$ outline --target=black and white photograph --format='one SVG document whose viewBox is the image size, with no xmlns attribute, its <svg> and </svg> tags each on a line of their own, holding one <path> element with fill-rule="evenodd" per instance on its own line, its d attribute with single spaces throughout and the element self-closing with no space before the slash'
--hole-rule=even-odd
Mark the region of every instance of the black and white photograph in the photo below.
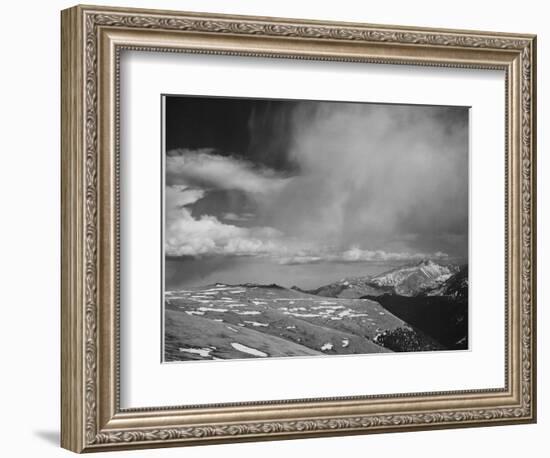
<svg viewBox="0 0 550 458">
<path fill-rule="evenodd" d="M 162 223 L 163 291 L 163 362 L 373 354 L 397 352 L 452 351 L 469 350 L 468 278 L 469 216 L 469 107 L 175 95 L 163 95 L 163 151 L 163 219 Z"/>
</svg>

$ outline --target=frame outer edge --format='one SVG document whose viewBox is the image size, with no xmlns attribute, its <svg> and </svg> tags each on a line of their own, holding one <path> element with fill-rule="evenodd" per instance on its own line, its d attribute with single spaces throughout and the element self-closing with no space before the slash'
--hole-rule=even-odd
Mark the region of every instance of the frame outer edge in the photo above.
<svg viewBox="0 0 550 458">
<path fill-rule="evenodd" d="M 77 453 L 85 449 L 85 409 L 84 344 L 85 306 L 83 296 L 84 274 L 83 219 L 84 196 L 83 187 L 85 162 L 83 137 L 84 133 L 83 117 L 84 107 L 83 49 L 79 48 L 82 41 L 82 15 L 80 6 L 61 11 L 61 206 L 61 411 L 61 425 L 60 446 Z"/>
<path fill-rule="evenodd" d="M 537 122 L 537 49 L 538 39 L 536 34 L 530 39 L 531 92 L 530 96 L 531 134 L 530 138 L 531 156 L 531 187 L 530 191 L 531 201 L 531 243 L 529 256 L 531 261 L 531 353 L 531 415 L 532 423 L 537 423 L 538 407 L 538 382 L 537 353 L 537 264 L 537 224 Z"/>
<path fill-rule="evenodd" d="M 522 373 L 526 384 L 521 405 L 502 409 L 457 412 L 457 415 L 473 415 L 458 422 L 449 412 L 441 412 L 441 419 L 433 412 L 418 413 L 419 422 L 410 415 L 396 416 L 377 423 L 362 423 L 362 418 L 337 418 L 246 424 L 198 425 L 177 429 L 137 429 L 125 431 L 101 431 L 100 405 L 102 374 L 97 365 L 98 335 L 102 330 L 97 321 L 101 296 L 101 272 L 98 267 L 99 218 L 103 215 L 97 207 L 100 198 L 97 180 L 102 164 L 97 155 L 98 107 L 96 77 L 97 54 L 94 32 L 96 26 L 191 31 L 208 34 L 219 33 L 226 37 L 256 34 L 255 27 L 260 27 L 260 34 L 272 38 L 293 37 L 332 41 L 349 40 L 356 42 L 371 41 L 368 24 L 357 25 L 358 30 L 348 30 L 352 35 L 339 36 L 337 27 L 352 25 L 299 20 L 281 19 L 281 24 L 271 22 L 278 19 L 103 7 L 77 6 L 62 12 L 62 101 L 61 106 L 62 144 L 62 221 L 62 281 L 62 349 L 62 425 L 61 442 L 63 447 L 76 452 L 258 440 L 265 440 L 361 433 L 399 431 L 533 422 L 536 417 L 536 314 L 536 239 L 536 175 L 535 151 L 536 137 L 536 36 L 467 31 L 447 31 L 430 29 L 431 35 L 411 27 L 378 26 L 384 35 L 371 37 L 376 42 L 386 41 L 438 48 L 486 48 L 514 53 L 524 52 L 520 73 L 524 74 L 523 113 L 527 122 L 523 125 L 522 145 L 526 148 L 521 169 L 526 201 L 520 212 L 527 222 L 523 227 L 525 244 L 519 249 L 526 258 L 524 268 L 517 267 L 523 274 L 525 326 L 529 334 L 520 333 L 524 340 Z M 127 21 L 123 23 L 117 13 L 128 13 Z M 242 29 L 233 20 L 241 19 L 246 28 Z M 94 23 L 94 15 L 102 19 Z M 402 418 L 402 425 L 393 422 Z"/>
</svg>

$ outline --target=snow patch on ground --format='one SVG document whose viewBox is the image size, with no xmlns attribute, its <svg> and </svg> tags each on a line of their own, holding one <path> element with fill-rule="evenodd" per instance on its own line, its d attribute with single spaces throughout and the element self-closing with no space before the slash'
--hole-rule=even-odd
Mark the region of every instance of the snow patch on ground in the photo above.
<svg viewBox="0 0 550 458">
<path fill-rule="evenodd" d="M 339 313 L 338 316 L 342 318 L 344 317 L 347 318 L 368 317 L 368 314 L 354 313 L 353 314 L 353 310 L 348 309 Z"/>
<path fill-rule="evenodd" d="M 328 311 L 328 310 L 332 311 L 345 308 L 344 306 L 340 305 L 319 305 L 317 306 L 312 306 L 311 309 L 318 310 L 324 309 Z"/>
<path fill-rule="evenodd" d="M 246 320 L 243 322 L 251 325 L 255 327 L 268 327 L 269 325 L 269 324 L 252 321 L 248 321 Z"/>
<path fill-rule="evenodd" d="M 289 315 L 291 315 L 295 317 L 319 317 L 322 315 L 317 314 L 313 314 L 301 313 L 285 311 L 284 314 Z"/>
<path fill-rule="evenodd" d="M 225 312 L 229 311 L 227 309 L 217 308 L 203 307 L 199 307 L 198 311 L 199 310 L 204 312 L 208 311 L 217 312 Z"/>
<path fill-rule="evenodd" d="M 252 300 L 251 302 L 255 305 L 267 305 L 267 302 L 259 301 Z"/>
<path fill-rule="evenodd" d="M 208 357 L 212 356 L 210 354 L 213 350 L 213 348 L 206 347 L 202 348 L 192 348 L 180 347 L 179 350 L 181 352 L 185 352 L 199 355 L 202 357 Z"/>
<path fill-rule="evenodd" d="M 231 343 L 231 346 L 235 349 L 244 353 L 245 353 L 256 356 L 262 357 L 266 357 L 269 355 L 268 354 L 261 351 L 244 345 L 239 343 Z"/>
<path fill-rule="evenodd" d="M 241 315 L 258 315 L 262 313 L 258 311 L 257 311 L 235 311 L 234 313 Z"/>
</svg>

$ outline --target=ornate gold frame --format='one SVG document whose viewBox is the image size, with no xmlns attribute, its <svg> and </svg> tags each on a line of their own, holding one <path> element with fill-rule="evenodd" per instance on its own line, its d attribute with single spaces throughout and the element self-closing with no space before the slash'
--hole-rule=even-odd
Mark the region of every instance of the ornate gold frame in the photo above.
<svg viewBox="0 0 550 458">
<path fill-rule="evenodd" d="M 61 445 L 75 452 L 260 440 L 535 422 L 536 415 L 535 299 L 536 295 L 535 112 L 536 36 L 526 35 L 357 24 L 85 6 L 78 6 L 62 11 L 62 408 Z M 506 385 L 505 389 L 274 402 L 131 410 L 121 410 L 118 401 L 118 249 L 118 63 L 121 49 L 163 52 L 183 52 L 438 66 L 504 70 L 506 75 L 506 222 Z"/>
</svg>

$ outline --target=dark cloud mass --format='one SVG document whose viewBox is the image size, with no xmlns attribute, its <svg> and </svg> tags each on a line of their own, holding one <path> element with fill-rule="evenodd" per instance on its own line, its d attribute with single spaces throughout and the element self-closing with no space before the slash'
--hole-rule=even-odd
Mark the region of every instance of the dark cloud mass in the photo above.
<svg viewBox="0 0 550 458">
<path fill-rule="evenodd" d="M 186 267 L 193 258 L 205 279 L 215 270 L 220 278 L 224 273 L 232 278 L 251 275 L 251 265 L 263 265 L 262 269 L 284 279 L 284 272 L 305 272 L 303 266 L 316 266 L 317 272 L 324 272 L 322 265 L 342 265 L 352 263 L 405 262 L 422 258 L 467 258 L 468 243 L 468 108 L 333 102 L 179 97 L 169 96 L 166 105 L 166 194 L 165 251 L 172 260 L 185 256 Z M 186 269 L 170 267 L 170 277 L 192 280 Z"/>
</svg>

